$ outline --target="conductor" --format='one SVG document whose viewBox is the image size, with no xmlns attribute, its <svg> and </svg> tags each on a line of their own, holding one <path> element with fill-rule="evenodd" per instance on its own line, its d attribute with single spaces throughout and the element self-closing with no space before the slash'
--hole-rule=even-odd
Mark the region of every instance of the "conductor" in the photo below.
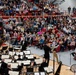
<svg viewBox="0 0 76 75">
<path fill-rule="evenodd" d="M 51 50 L 52 49 L 48 46 L 47 42 L 44 46 L 44 57 L 47 61 L 48 65 L 49 65 L 49 60 L 50 56 L 49 53 Z"/>
</svg>

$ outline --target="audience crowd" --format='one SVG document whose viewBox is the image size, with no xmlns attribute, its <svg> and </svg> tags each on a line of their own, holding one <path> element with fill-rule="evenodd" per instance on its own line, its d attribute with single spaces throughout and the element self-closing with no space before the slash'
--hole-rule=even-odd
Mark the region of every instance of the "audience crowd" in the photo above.
<svg viewBox="0 0 76 75">
<path fill-rule="evenodd" d="M 46 1 L 48 0 L 44 1 L 46 0 L 39 0 L 41 1 L 37 0 L 39 1 L 35 0 L 31 1 L 33 0 L 14 0 L 16 1 L 10 0 L 0 0 L 0 14 L 3 16 L 12 16 L 10 15 L 15 16 L 20 16 L 24 15 L 22 16 L 31 15 L 43 15 L 45 13 L 50 14 L 48 15 L 57 14 L 57 15 L 61 14 L 59 11 L 58 7 L 57 6 L 52 4 L 52 3 Z"/>
<path fill-rule="evenodd" d="M 27 16 L 32 15 L 30 16 L 35 15 L 45 15 L 43 14 L 52 15 L 59 15 L 64 14 L 64 11 L 61 11 L 59 7 L 58 6 L 51 3 L 51 1 L 48 2 L 47 0 L 39 0 L 41 1 L 37 0 L 14 0 L 16 1 L 10 0 L 0 0 L 0 14 L 3 16 L 24 16 L 29 15 Z M 66 8 L 68 9 L 68 13 L 71 12 L 71 9 L 74 15 L 76 14 L 76 9 L 74 6 L 72 10 L 71 7 Z"/>
<path fill-rule="evenodd" d="M 76 43 L 76 25 L 75 23 L 76 21 L 71 19 L 70 17 L 66 16 L 58 16 L 60 17 L 55 17 L 39 18 L 14 18 L 12 17 L 7 20 L 7 23 L 5 20 L 1 20 L 3 21 L 4 31 L 4 36 L 3 40 L 4 39 L 13 45 L 23 45 L 23 44 L 26 39 L 27 43 L 27 44 L 31 45 L 29 46 L 34 45 L 41 48 L 43 47 L 45 43 L 48 43 L 51 48 L 54 47 L 58 47 L 59 51 L 65 51 L 66 49 L 71 50 L 72 48 L 75 49 Z"/>
<path fill-rule="evenodd" d="M 1 12 L 0 20 L 0 53 L 2 54 L 6 54 L 8 53 L 8 49 L 7 48 L 6 53 L 1 47 L 2 45 L 7 44 L 10 46 L 17 45 L 21 45 L 21 51 L 23 51 L 27 49 L 27 46 L 35 46 L 43 50 L 44 48 L 46 49 L 48 45 L 48 47 L 49 51 L 45 52 L 43 63 L 40 67 L 39 70 L 43 70 L 43 66 L 42 65 L 48 66 L 49 58 L 48 60 L 49 55 L 47 56 L 46 57 L 46 53 L 52 52 L 54 49 L 57 52 L 63 52 L 69 50 L 75 50 L 76 46 L 76 20 L 71 18 L 70 16 L 63 16 L 59 10 L 57 6 L 47 2 L 46 0 L 36 1 L 38 2 L 31 0 L 26 1 L 22 0 L 0 0 L 0 14 Z M 11 70 L 10 65 L 7 65 L 1 58 L 1 54 L 0 56 L 0 60 L 2 60 L 2 65 L 0 72 L 3 75 L 10 75 L 7 73 L 9 69 L 10 70 Z M 44 13 L 52 15 L 54 14 L 59 15 L 61 16 L 57 16 L 39 17 L 15 17 L 15 16 L 30 15 L 41 15 L 46 14 Z M 25 71 L 26 67 L 23 67 L 23 64 L 16 69 L 18 72 L 19 70 L 21 74 L 24 70 Z M 2 16 L 4 15 L 8 16 L 10 15 L 11 17 L 10 17 L 6 19 L 5 20 Z M 35 61 L 33 64 L 31 61 L 31 64 L 32 66 L 36 64 Z M 15 63 L 16 61 L 13 56 L 12 58 Z M 20 59 L 20 54 L 18 57 L 19 61 Z M 4 71 L 6 72 L 1 72 Z M 12 17 L 13 15 L 14 17 Z M 25 57 L 24 59 L 26 59 Z M 5 66 L 5 70 L 4 68 Z M 46 45 L 47 43 L 47 46 Z"/>
<path fill-rule="evenodd" d="M 34 44 L 35 45 L 41 48 L 42 48 L 42 47 L 46 42 L 49 43 L 50 43 L 50 47 L 55 46 L 60 46 L 61 50 L 60 48 L 61 51 L 65 51 L 65 50 L 67 47 L 71 49 L 70 47 L 74 47 L 75 49 L 76 39 L 76 30 L 75 21 L 73 21 L 68 17 L 59 17 L 49 18 L 51 17 L 45 18 L 28 18 L 30 19 L 26 18 L 17 18 L 19 19 L 13 18 L 12 17 L 8 19 L 6 23 L 3 19 L 4 33 L 4 39 L 10 43 L 14 45 L 22 44 L 20 45 L 22 45 L 24 40 L 28 41 L 29 44 L 32 45 Z"/>
</svg>

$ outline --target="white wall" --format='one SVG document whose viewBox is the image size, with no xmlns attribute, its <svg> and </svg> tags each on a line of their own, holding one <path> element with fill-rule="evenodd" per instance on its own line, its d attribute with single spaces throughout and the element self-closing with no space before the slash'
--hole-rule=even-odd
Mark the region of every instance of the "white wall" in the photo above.
<svg viewBox="0 0 76 75">
<path fill-rule="evenodd" d="M 67 10 L 67 9 L 70 5 L 71 8 L 76 7 L 76 0 L 65 0 L 65 2 L 64 2 L 60 5 L 59 6 L 61 9 L 66 10 Z"/>
</svg>

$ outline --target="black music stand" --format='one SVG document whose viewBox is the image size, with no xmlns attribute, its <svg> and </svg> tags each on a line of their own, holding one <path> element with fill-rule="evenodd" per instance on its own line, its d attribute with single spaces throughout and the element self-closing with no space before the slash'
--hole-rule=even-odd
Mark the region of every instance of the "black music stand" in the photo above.
<svg viewBox="0 0 76 75">
<path fill-rule="evenodd" d="M 76 64 L 73 64 L 70 68 L 70 69 L 74 74 L 75 75 L 76 71 Z"/>
</svg>

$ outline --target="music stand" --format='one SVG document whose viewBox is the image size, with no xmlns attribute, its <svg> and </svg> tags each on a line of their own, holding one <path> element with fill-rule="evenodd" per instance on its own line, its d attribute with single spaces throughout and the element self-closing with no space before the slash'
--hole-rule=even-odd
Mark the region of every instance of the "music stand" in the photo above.
<svg viewBox="0 0 76 75">
<path fill-rule="evenodd" d="M 76 71 L 76 64 L 73 64 L 70 68 L 70 69 L 74 74 L 75 75 Z"/>
<path fill-rule="evenodd" d="M 71 64 L 71 55 L 72 51 L 70 49 L 70 66 Z"/>
</svg>

